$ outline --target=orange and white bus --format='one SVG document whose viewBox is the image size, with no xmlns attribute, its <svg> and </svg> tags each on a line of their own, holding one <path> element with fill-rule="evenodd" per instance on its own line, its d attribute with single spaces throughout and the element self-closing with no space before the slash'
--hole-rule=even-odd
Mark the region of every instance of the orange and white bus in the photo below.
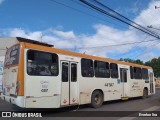
<svg viewBox="0 0 160 120">
<path fill-rule="evenodd" d="M 17 41 L 15 45 L 11 46 L 6 52 L 4 68 L 3 81 L 3 93 L 1 98 L 6 101 L 16 105 L 23 108 L 57 108 L 74 105 L 89 104 L 96 108 L 101 106 L 104 101 L 108 101 L 122 99 L 122 100 L 134 97 L 142 96 L 144 99 L 150 95 L 155 94 L 155 86 L 153 69 L 150 67 L 126 62 L 83 54 L 68 51 L 54 48 L 51 45 L 23 38 L 17 37 Z"/>
</svg>

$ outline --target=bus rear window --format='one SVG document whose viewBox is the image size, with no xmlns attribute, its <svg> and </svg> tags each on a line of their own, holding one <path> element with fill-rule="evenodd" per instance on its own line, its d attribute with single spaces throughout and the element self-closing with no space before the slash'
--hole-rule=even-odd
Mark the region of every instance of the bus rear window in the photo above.
<svg viewBox="0 0 160 120">
<path fill-rule="evenodd" d="M 27 71 L 28 75 L 37 76 L 58 76 L 58 55 L 54 53 L 43 52 L 41 51 L 32 50 L 28 50 L 27 55 Z"/>
<path fill-rule="evenodd" d="M 19 45 L 14 45 L 16 46 L 13 46 L 7 50 L 5 58 L 5 65 L 4 63 L 5 67 L 8 66 L 14 65 L 18 64 L 19 60 Z"/>
</svg>

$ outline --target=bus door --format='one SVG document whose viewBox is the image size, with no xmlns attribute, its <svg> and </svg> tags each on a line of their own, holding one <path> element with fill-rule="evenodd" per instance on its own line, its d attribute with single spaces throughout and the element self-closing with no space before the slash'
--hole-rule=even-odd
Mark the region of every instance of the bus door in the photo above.
<svg viewBox="0 0 160 120">
<path fill-rule="evenodd" d="M 150 93 L 154 93 L 154 86 L 153 81 L 154 83 L 154 77 L 153 72 L 150 72 L 150 76 L 149 74 L 150 78 L 149 76 L 150 80 Z"/>
<path fill-rule="evenodd" d="M 61 87 L 61 106 L 76 104 L 78 103 L 78 92 L 77 77 L 77 64 L 76 62 L 62 61 L 61 62 L 61 82 L 62 80 Z"/>
<path fill-rule="evenodd" d="M 120 72 L 121 86 L 121 97 L 127 97 L 126 94 L 126 84 L 124 83 L 127 83 L 127 69 L 125 68 L 120 68 Z"/>
</svg>

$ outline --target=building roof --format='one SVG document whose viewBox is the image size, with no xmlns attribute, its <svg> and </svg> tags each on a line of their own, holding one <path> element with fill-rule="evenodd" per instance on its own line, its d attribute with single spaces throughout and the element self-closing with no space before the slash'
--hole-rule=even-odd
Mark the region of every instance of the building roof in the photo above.
<svg viewBox="0 0 160 120">
<path fill-rule="evenodd" d="M 0 56 L 5 56 L 5 55 L 7 48 L 11 47 L 12 45 L 17 44 L 20 42 L 24 42 L 29 43 L 40 45 L 50 47 L 55 47 L 53 45 L 43 42 L 41 42 L 34 40 L 29 39 L 20 37 L 0 37 Z"/>
<path fill-rule="evenodd" d="M 39 45 L 50 47 L 54 47 L 55 46 L 44 42 L 40 42 L 38 41 L 25 38 L 20 37 L 16 37 L 19 42 L 25 42 Z"/>
</svg>

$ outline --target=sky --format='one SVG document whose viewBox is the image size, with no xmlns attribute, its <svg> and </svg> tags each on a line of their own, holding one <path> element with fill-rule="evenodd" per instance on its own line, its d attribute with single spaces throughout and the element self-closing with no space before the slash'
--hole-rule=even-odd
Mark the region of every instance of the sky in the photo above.
<svg viewBox="0 0 160 120">
<path fill-rule="evenodd" d="M 160 56 L 160 42 L 153 37 L 110 17 L 104 15 L 90 8 L 78 0 L 0 0 L 0 37 L 22 37 L 44 42 L 55 45 L 54 47 L 71 51 L 109 58 L 116 59 L 124 58 L 139 59 L 143 60 L 144 62 Z M 160 17 L 160 8 L 155 10 L 155 6 L 160 7 L 160 0 L 99 0 L 99 1 L 112 9 L 128 18 L 137 23 L 145 27 L 152 26 L 152 28 L 147 28 L 159 34 L 160 30 Z M 154 41 L 118 46 L 113 45 L 144 41 L 153 40 L 154 40 Z M 94 2 L 91 0 L 85 0 L 92 3 Z"/>
</svg>

